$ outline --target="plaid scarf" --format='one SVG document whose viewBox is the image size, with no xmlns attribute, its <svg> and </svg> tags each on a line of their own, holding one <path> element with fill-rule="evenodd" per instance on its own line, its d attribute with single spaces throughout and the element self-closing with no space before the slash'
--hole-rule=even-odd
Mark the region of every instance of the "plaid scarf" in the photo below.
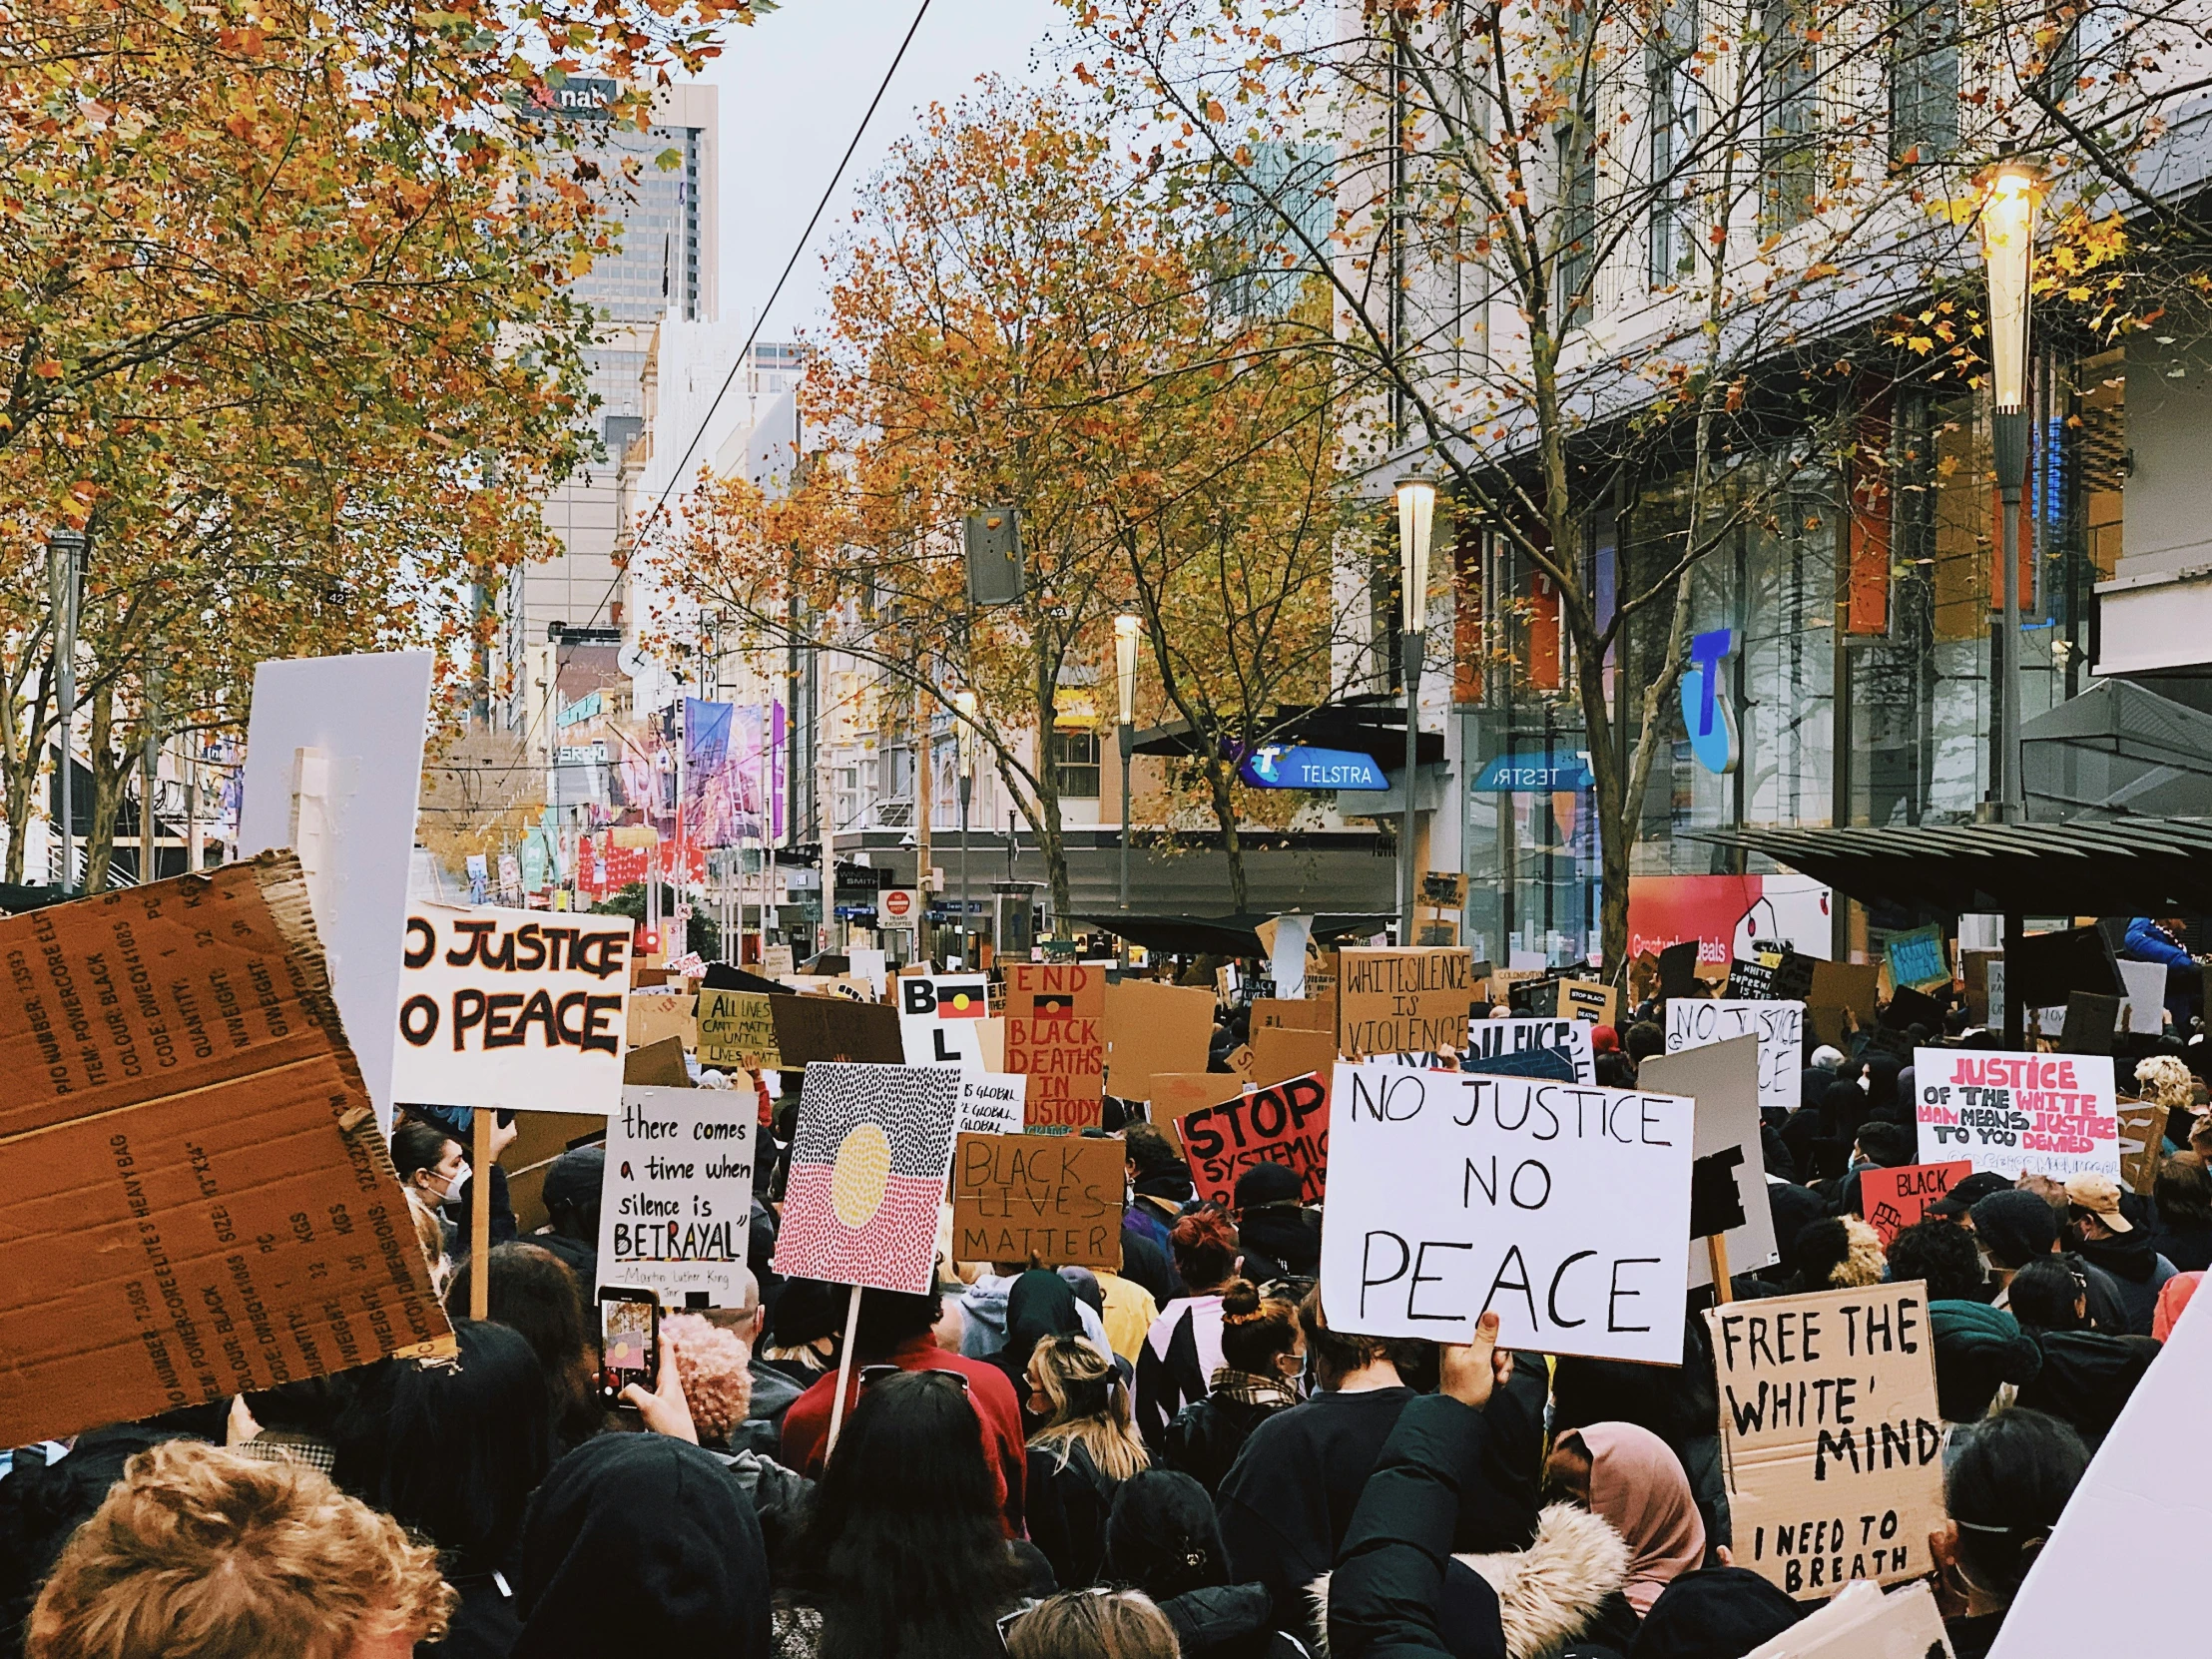
<svg viewBox="0 0 2212 1659">
<path fill-rule="evenodd" d="M 1242 1404 L 1275 1407 L 1295 1405 L 1299 1402 L 1296 1394 L 1281 1381 L 1222 1365 L 1214 1371 L 1210 1380 L 1210 1393 Z"/>
</svg>

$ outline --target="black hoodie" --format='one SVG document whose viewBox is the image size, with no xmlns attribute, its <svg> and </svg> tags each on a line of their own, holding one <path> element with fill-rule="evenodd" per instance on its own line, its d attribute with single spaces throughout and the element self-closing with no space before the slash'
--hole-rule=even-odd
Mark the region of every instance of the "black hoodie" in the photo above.
<svg viewBox="0 0 2212 1659">
<path fill-rule="evenodd" d="M 2017 1390 L 2017 1405 L 2045 1411 L 2066 1421 L 2078 1431 L 2093 1454 L 2162 1345 L 2147 1337 L 2113 1337 L 2090 1331 L 2031 1331 L 2044 1360 L 2037 1375 Z"/>
<path fill-rule="evenodd" d="M 1309 1650 L 1293 1636 L 1272 1628 L 1271 1599 L 1265 1586 L 1257 1583 L 1200 1588 L 1158 1603 L 1177 1633 L 1181 1659 L 1306 1659 Z"/>
<path fill-rule="evenodd" d="M 2126 1335 L 2147 1336 L 2151 1333 L 2159 1290 L 2175 1272 L 2174 1265 L 2156 1252 L 2145 1228 L 2136 1228 L 2128 1232 L 2101 1239 L 2082 1238 L 2077 1251 L 2081 1257 L 2110 1276 L 2116 1289 Z"/>
<path fill-rule="evenodd" d="M 771 1652 L 769 1576 L 759 1523 L 745 1493 L 715 1457 L 692 1444 L 652 1433 L 614 1433 L 588 1441 L 556 1464 L 532 1499 L 524 1525 L 516 1594 L 525 1625 L 512 1650 L 513 1659 L 603 1659 L 613 1654 L 678 1653 L 709 1659 L 763 1659 Z"/>
</svg>

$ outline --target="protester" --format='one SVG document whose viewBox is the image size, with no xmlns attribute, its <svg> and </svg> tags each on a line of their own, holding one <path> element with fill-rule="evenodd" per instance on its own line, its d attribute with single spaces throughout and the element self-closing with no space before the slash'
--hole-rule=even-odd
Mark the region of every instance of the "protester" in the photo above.
<svg viewBox="0 0 2212 1659">
<path fill-rule="evenodd" d="M 498 1659 L 508 1653 L 522 1628 L 508 1588 L 526 1506 L 555 1459 L 552 1415 L 537 1357 L 522 1335 L 501 1325 L 460 1320 L 453 1326 L 459 1354 L 455 1361 L 386 1361 L 363 1374 L 338 1426 L 333 1476 L 341 1486 L 436 1545 L 446 1579 L 458 1594 L 445 1641 L 425 1650 L 449 1659 Z"/>
<path fill-rule="evenodd" d="M 2201 1163 L 2178 1157 L 2162 1160 L 2152 1189 L 2157 1221 L 2151 1247 L 2179 1272 L 2201 1272 L 2212 1267 L 2212 1178 Z"/>
<path fill-rule="evenodd" d="M 529 1241 L 551 1252 L 572 1269 L 587 1300 L 597 1296 L 597 1247 L 600 1231 L 600 1206 L 604 1185 L 605 1151 L 603 1144 L 568 1149 L 555 1159 L 542 1180 L 541 1198 L 549 1217 L 548 1223 L 529 1236 Z"/>
<path fill-rule="evenodd" d="M 258 1461 L 203 1442 L 178 1438 L 137 1454 L 95 1512 L 63 1549 L 30 1615 L 24 1659 L 172 1659 L 191 1654 L 251 1656 L 260 1659 L 404 1659 L 416 1644 L 443 1636 L 454 1595 L 440 1577 L 433 1548 L 410 1541 L 397 1521 L 344 1494 L 321 1472 L 292 1461 Z"/>
<path fill-rule="evenodd" d="M 2043 1366 L 2042 1349 L 2021 1327 L 2012 1313 L 1990 1307 L 1977 1299 L 1936 1299 L 1928 1307 L 1939 1414 L 1946 1424 L 1968 1423 L 1987 1415 L 2003 1386 L 2017 1388 L 2033 1381 Z"/>
<path fill-rule="evenodd" d="M 1627 1543 L 1632 1552 L 1622 1593 L 1638 1620 L 1646 1613 L 1669 1582 L 1705 1563 L 1706 1533 L 1682 1466 L 1665 1441 L 1647 1429 L 1629 1422 L 1604 1422 L 1573 1429 L 1558 1437 L 1545 1465 L 1547 1484 L 1608 1521 Z"/>
<path fill-rule="evenodd" d="M 1151 1324 L 1158 1318 L 1159 1307 L 1151 1293 L 1131 1278 L 1101 1269 L 1063 1267 L 1059 1271 L 1081 1300 L 1094 1307 L 1112 1352 L 1133 1369 Z M 1097 1288 L 1096 1302 L 1085 1293 L 1084 1280 Z"/>
<path fill-rule="evenodd" d="M 1124 1132 L 1125 1166 L 1131 1194 L 1123 1216 L 1123 1273 L 1137 1281 L 1162 1307 L 1185 1292 L 1170 1254 L 1169 1231 L 1193 1196 L 1188 1163 L 1164 1131 L 1148 1122 L 1128 1124 Z"/>
<path fill-rule="evenodd" d="M 2035 1378 L 2017 1391 L 2016 1403 L 2053 1414 L 2071 1425 L 2092 1451 L 2102 1440 L 2160 1348 L 2150 1337 L 2113 1336 L 2088 1329 L 2086 1281 L 2062 1257 L 2045 1256 L 2016 1272 L 2010 1284 L 2010 1311 L 2036 1342 L 2044 1360 Z"/>
<path fill-rule="evenodd" d="M 1051 1593 L 1050 1570 L 1032 1547 L 1007 1541 L 991 1427 L 974 1406 L 977 1385 L 960 1382 L 964 1374 L 921 1371 L 871 1382 L 849 1413 L 793 1551 L 787 1587 L 775 1609 L 776 1659 L 971 1659 L 997 1649 L 996 1620 L 1027 1596 Z"/>
<path fill-rule="evenodd" d="M 1005 1377 L 1017 1400 L 1027 1401 L 1030 1387 L 1030 1361 L 1038 1344 L 1050 1337 L 1086 1331 L 1077 1299 L 1068 1283 L 1050 1270 L 1030 1270 L 1011 1277 L 1000 1303 L 1004 1326 L 1004 1341 L 984 1360 Z M 1024 1407 L 1025 1431 L 1038 1426 Z M 1096 1343 L 1102 1353 L 1106 1348 L 1102 1333 Z"/>
<path fill-rule="evenodd" d="M 1134 1428 L 1129 1389 L 1110 1359 L 1077 1334 L 1048 1337 L 1037 1345 L 1027 1367 L 1028 1413 L 1041 1424 L 1030 1436 L 1024 1501 L 1030 1537 L 1047 1559 L 1061 1588 L 1077 1588 L 1095 1582 L 1105 1551 L 1106 1520 L 1119 1486 L 1150 1463 L 1145 1444 Z"/>
<path fill-rule="evenodd" d="M 390 1157 L 408 1202 L 410 1220 L 431 1271 L 433 1289 L 441 1291 L 451 1272 L 453 1225 L 442 1212 L 445 1206 L 458 1201 L 468 1175 L 462 1146 L 433 1124 L 410 1118 L 395 1125 L 390 1140 Z"/>
<path fill-rule="evenodd" d="M 751 1504 L 718 1461 L 698 1446 L 664 1434 L 607 1434 L 569 1453 L 555 1465 L 528 1507 L 514 1587 L 524 1623 L 512 1659 L 604 1659 L 617 1654 L 711 1654 L 732 1659 L 766 1659 L 772 1650 L 770 1582 L 760 1527 Z"/>
<path fill-rule="evenodd" d="M 938 1350 L 930 1335 L 939 1313 L 938 1294 L 908 1295 L 870 1289 L 862 1292 L 845 1407 L 848 1418 L 872 1369 L 950 1373 L 964 1379 L 961 1386 L 987 1431 L 1007 1537 L 1023 1534 L 1023 1496 L 1026 1456 L 1020 1403 L 1008 1379 L 992 1365 Z M 833 1372 L 814 1382 L 785 1412 L 781 1463 L 803 1475 L 822 1475 L 837 1380 Z"/>
<path fill-rule="evenodd" d="M 1256 1284 L 1297 1280 L 1310 1281 L 1319 1275 L 1321 1228 L 1319 1216 L 1302 1205 L 1303 1180 L 1295 1171 L 1280 1164 L 1265 1161 L 1252 1165 L 1239 1176 L 1234 1189 L 1238 1243 L 1244 1255 L 1243 1273 Z"/>
<path fill-rule="evenodd" d="M 1168 1423 L 1186 1403 L 1204 1397 L 1212 1375 L 1221 1365 L 1221 1291 L 1241 1266 L 1237 1238 L 1228 1221 L 1216 1211 L 1202 1210 L 1180 1218 L 1172 1230 L 1171 1241 L 1177 1272 L 1189 1291 L 1164 1305 L 1138 1360 L 1136 1380 L 1138 1422 L 1148 1444 L 1159 1445 Z"/>
<path fill-rule="evenodd" d="M 1265 1296 L 1248 1278 L 1231 1280 L 1222 1293 L 1222 1365 L 1211 1376 L 1207 1396 L 1184 1406 L 1162 1436 L 1160 1462 L 1194 1477 L 1211 1497 L 1255 1427 L 1268 1416 L 1299 1403 L 1296 1388 L 1306 1348 L 1296 1305 L 1280 1296 Z"/>
<path fill-rule="evenodd" d="M 958 1351 L 971 1359 L 990 1361 L 1000 1369 L 1019 1392 L 1029 1351 L 1041 1337 L 1072 1329 L 1086 1332 L 1102 1350 L 1111 1348 L 1100 1313 L 1079 1301 L 1063 1280 L 1056 1289 L 1042 1282 L 1059 1279 L 1056 1272 L 1009 1263 L 996 1265 L 996 1271 L 980 1274 L 953 1298 L 961 1320 Z M 1014 1331 L 1013 1292 L 1026 1281 L 1022 1330 Z"/>
<path fill-rule="evenodd" d="M 1812 1610 L 1754 1571 L 1736 1567 L 1716 1567 L 1679 1575 L 1655 1600 L 1627 1651 L 1626 1659 L 1740 1659 L 1795 1625 Z"/>
<path fill-rule="evenodd" d="M 747 1410 L 743 1422 L 732 1426 L 730 1441 L 732 1449 L 749 1448 L 772 1456 L 780 1448 L 783 1413 L 802 1390 L 801 1385 L 782 1370 L 766 1363 L 760 1356 L 766 1320 L 760 1280 L 750 1268 L 733 1268 L 735 1307 L 709 1311 L 703 1316 L 743 1343 L 747 1356 Z"/>
<path fill-rule="evenodd" d="M 2068 1178 L 2065 1189 L 2078 1254 L 2110 1276 L 2117 1290 L 2125 1335 L 2149 1336 L 2159 1291 L 2176 1271 L 2174 1264 L 2155 1250 L 2145 1230 L 2137 1227 L 2121 1210 L 2119 1186 L 2107 1176 L 2085 1172 Z"/>
<path fill-rule="evenodd" d="M 2067 1423 L 2035 1409 L 2013 1408 L 1962 1431 L 1945 1473 L 1946 1524 L 1931 1538 L 1945 1615 L 1945 1629 L 1956 1659 L 1985 1659 L 2001 1628 L 2007 1610 L 2086 1470 L 2090 1450 Z"/>
<path fill-rule="evenodd" d="M 1219 1489 L 1219 1512 L 1234 1578 L 1267 1585 L 1279 1627 L 1303 1634 L 1310 1614 L 1305 1589 L 1337 1559 L 1355 1510 L 1399 1416 L 1416 1397 L 1400 1369 L 1427 1363 L 1433 1351 L 1426 1343 L 1346 1335 L 1329 1329 L 1316 1292 L 1299 1305 L 1312 1375 L 1322 1391 L 1295 1407 L 1271 1414 L 1255 1428 Z M 1546 1382 L 1540 1361 L 1515 1369 L 1488 1409 L 1488 1431 L 1467 1483 L 1473 1498 L 1462 1509 L 1454 1545 L 1461 1550 L 1519 1549 L 1535 1537 Z"/>
<path fill-rule="evenodd" d="M 2194 1295 L 2204 1276 L 2202 1272 L 2179 1273 L 2162 1288 L 2154 1320 L 2151 1336 L 2163 1345 L 2169 1339 L 2176 1324 Z"/>
<path fill-rule="evenodd" d="M 1892 1282 L 1924 1281 L 1930 1299 L 1980 1302 L 1986 1299 L 1987 1284 L 1973 1236 L 1946 1222 L 1925 1220 L 1897 1231 L 1886 1250 L 1888 1277 Z"/>
<path fill-rule="evenodd" d="M 1053 1595 L 1021 1613 L 1006 1629 L 1004 1650 L 1009 1659 L 1178 1659 L 1177 1632 L 1159 1607 L 1138 1590 Z"/>
<path fill-rule="evenodd" d="M 487 1257 L 487 1318 L 522 1334 L 537 1357 L 554 1412 L 555 1433 L 563 1449 L 572 1448 L 605 1427 L 605 1413 L 596 1394 L 593 1339 L 587 1336 L 586 1308 L 573 1272 L 549 1252 L 536 1245 L 517 1242 L 493 1247 Z M 464 1261 L 457 1269 L 444 1301 L 450 1318 L 467 1316 L 475 1264 Z"/>
<path fill-rule="evenodd" d="M 0 1653 L 20 1655 L 30 1610 L 64 1545 L 99 1509 L 135 1457 L 154 1446 L 180 1436 L 176 1429 L 160 1423 L 110 1424 L 75 1436 L 65 1455 L 36 1462 L 18 1448 L 0 1485 Z"/>
<path fill-rule="evenodd" d="M 297 1461 L 330 1473 L 336 1455 L 335 1429 L 348 1386 L 326 1376 L 298 1380 L 240 1397 L 233 1406 L 233 1423 L 249 1431 L 249 1437 L 233 1440 L 232 1448 L 257 1459 Z"/>
<path fill-rule="evenodd" d="M 2060 1233 L 2057 1213 L 2037 1193 L 2010 1188 L 1975 1201 L 1968 1215 L 1978 1241 L 1989 1259 L 1991 1275 L 2000 1288 L 1992 1304 L 2000 1308 L 2008 1305 L 2010 1280 L 2027 1264 L 2059 1251 Z M 2090 1327 L 2114 1335 L 2125 1332 L 2126 1322 L 2118 1289 L 2109 1275 L 2082 1259 L 2068 1257 L 2069 1266 L 2076 1264 L 2087 1287 Z"/>
<path fill-rule="evenodd" d="M 838 1343 L 843 1323 L 845 1289 L 811 1280 L 788 1281 L 770 1314 L 757 1355 L 757 1369 L 777 1372 L 802 1391 L 835 1367 Z"/>
<path fill-rule="evenodd" d="M 1214 1507 L 1204 1488 L 1187 1474 L 1163 1469 L 1140 1472 L 1121 1485 L 1108 1520 L 1104 1577 L 1150 1595 L 1174 1627 L 1182 1659 L 1306 1659 L 1305 1645 L 1272 1627 L 1271 1601 L 1265 1584 L 1231 1582 L 1229 1560 Z"/>
<path fill-rule="evenodd" d="M 1887 1263 L 1878 1233 L 1856 1216 L 1831 1216 L 1804 1226 L 1782 1250 L 1791 1289 L 1798 1292 L 1867 1287 L 1882 1282 Z"/>
<path fill-rule="evenodd" d="M 1669 1368 L 1577 1357 L 1560 1357 L 1553 1364 L 1550 1427 L 1554 1438 L 1586 1425 L 1610 1422 L 1634 1423 L 1656 1434 L 1675 1455 L 1689 1481 L 1710 1544 L 1726 1544 L 1731 1536 L 1731 1521 L 1719 1431 L 1720 1400 L 1714 1363 L 1701 1320 L 1685 1321 L 1683 1364 Z"/>
</svg>

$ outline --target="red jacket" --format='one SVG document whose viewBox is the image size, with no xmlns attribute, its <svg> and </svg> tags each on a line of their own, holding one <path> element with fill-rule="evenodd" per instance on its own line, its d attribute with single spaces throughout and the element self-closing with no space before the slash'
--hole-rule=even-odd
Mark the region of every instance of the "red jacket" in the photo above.
<svg viewBox="0 0 2212 1659">
<path fill-rule="evenodd" d="M 996 1451 L 992 1460 L 1003 1492 L 1003 1510 L 1008 1537 L 1024 1536 L 1023 1493 L 1026 1453 L 1019 1402 L 1005 1374 L 989 1364 L 939 1349 L 927 1334 L 916 1337 L 874 1364 L 892 1364 L 904 1371 L 949 1371 L 968 1378 L 968 1396 L 981 1421 L 987 1449 Z M 813 1478 L 822 1474 L 837 1376 L 833 1372 L 818 1380 L 790 1404 L 782 1421 L 782 1462 Z M 845 1405 L 847 1421 L 858 1397 L 858 1365 L 854 1367 Z"/>
</svg>

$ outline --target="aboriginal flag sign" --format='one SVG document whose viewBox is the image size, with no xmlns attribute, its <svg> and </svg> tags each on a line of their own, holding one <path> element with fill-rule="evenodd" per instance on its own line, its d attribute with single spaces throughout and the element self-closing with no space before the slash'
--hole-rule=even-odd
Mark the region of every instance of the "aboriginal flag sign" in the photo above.
<svg viewBox="0 0 2212 1659">
<path fill-rule="evenodd" d="M 907 1293 L 924 1293 L 932 1282 L 935 1246 L 959 1106 L 961 1069 L 956 1065 L 913 1066 L 816 1062 L 809 1065 L 790 1158 L 785 1216 L 773 1262 L 780 1275 Z"/>
</svg>

